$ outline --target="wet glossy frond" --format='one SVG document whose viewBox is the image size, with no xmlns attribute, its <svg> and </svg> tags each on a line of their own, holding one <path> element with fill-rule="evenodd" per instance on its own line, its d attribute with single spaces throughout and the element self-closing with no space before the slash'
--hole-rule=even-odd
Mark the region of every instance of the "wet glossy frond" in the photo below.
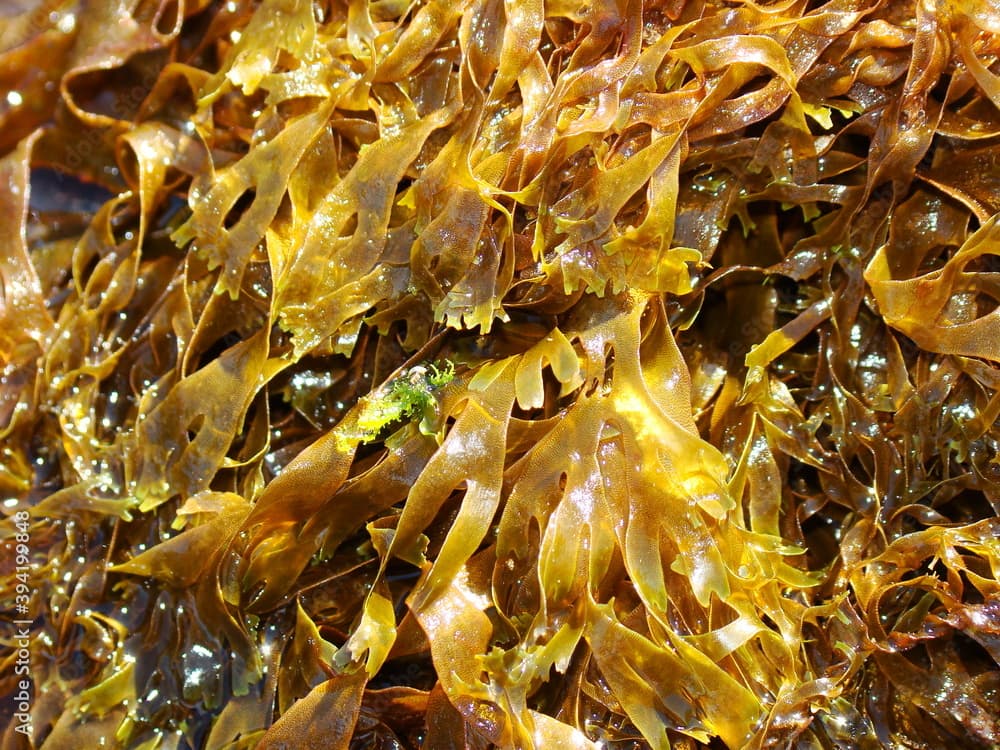
<svg viewBox="0 0 1000 750">
<path fill-rule="evenodd" d="M 0 695 L 13 710 L 2 748 L 122 747 L 131 750 L 606 748 L 992 748 L 1000 746 L 1000 228 L 1000 13 L 989 1 L 501 0 L 17 0 L 0 7 L 0 533 L 3 543 Z"/>
</svg>

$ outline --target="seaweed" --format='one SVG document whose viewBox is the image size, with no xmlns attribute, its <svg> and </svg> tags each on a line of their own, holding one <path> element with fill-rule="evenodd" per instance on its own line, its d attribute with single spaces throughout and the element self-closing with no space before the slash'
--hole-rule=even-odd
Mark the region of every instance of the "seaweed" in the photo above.
<svg viewBox="0 0 1000 750">
<path fill-rule="evenodd" d="M 0 472 L 2 706 L 5 748 L 119 747 L 140 750 L 283 748 L 986 748 L 1000 746 L 1000 320 L 998 316 L 1000 15 L 990 2 L 603 0 L 583 3 L 413 0 L 24 0 L 0 12 Z"/>
</svg>

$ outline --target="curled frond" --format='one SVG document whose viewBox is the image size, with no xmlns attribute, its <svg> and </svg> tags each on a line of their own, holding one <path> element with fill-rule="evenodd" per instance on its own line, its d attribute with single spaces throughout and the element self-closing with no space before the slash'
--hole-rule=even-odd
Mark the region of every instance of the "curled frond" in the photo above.
<svg viewBox="0 0 1000 750">
<path fill-rule="evenodd" d="M 598 0 L 369 0 L 21 0 L 0 4 L 0 460 L 3 612 L 17 625 L 0 639 L 0 698 L 18 707 L 6 739 L 49 750 L 75 746 L 160 750 L 419 748 L 1000 748 L 1000 264 L 1000 14 L 992 1 Z"/>
</svg>

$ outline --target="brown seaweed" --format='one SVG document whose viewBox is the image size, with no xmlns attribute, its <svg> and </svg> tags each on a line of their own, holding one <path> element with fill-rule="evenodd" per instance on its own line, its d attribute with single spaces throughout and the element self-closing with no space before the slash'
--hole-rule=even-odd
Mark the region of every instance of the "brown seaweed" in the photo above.
<svg viewBox="0 0 1000 750">
<path fill-rule="evenodd" d="M 308 748 L 984 748 L 1000 746 L 1000 285 L 999 278 L 1000 15 L 991 3 L 858 0 L 544 2 L 347 0 L 31 0 L 0 11 L 0 395 L 4 631 L 0 646 L 5 748 L 119 747 L 140 750 Z"/>
</svg>

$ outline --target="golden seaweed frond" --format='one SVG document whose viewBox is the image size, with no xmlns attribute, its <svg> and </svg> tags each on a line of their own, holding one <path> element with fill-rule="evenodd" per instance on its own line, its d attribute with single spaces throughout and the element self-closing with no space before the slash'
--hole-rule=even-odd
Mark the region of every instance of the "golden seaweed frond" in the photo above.
<svg viewBox="0 0 1000 750">
<path fill-rule="evenodd" d="M 990 1 L 524 0 L 18 0 L 0 9 L 0 532 L 4 544 L 0 691 L 10 723 L 2 748 L 121 747 L 129 750 L 693 748 L 990 748 L 1000 746 L 1000 264 L 1000 13 Z"/>
</svg>

